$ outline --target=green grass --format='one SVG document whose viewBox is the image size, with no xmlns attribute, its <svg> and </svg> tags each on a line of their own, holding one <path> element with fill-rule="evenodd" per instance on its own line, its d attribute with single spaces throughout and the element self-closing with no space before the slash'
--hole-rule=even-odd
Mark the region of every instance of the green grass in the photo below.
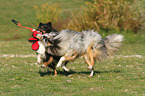
<svg viewBox="0 0 145 96">
<path fill-rule="evenodd" d="M 1 2 L 0 10 L 1 12 L 0 22 L 1 26 L 0 35 L 0 78 L 0 95 L 3 96 L 64 96 L 62 95 L 70 96 L 144 96 L 145 94 L 145 52 L 144 48 L 145 48 L 145 34 L 135 34 L 124 32 L 122 33 L 125 38 L 123 45 L 120 51 L 116 54 L 115 58 L 111 58 L 105 61 L 106 62 L 96 63 L 94 67 L 95 71 L 94 77 L 90 78 L 86 77 L 90 74 L 90 71 L 86 69 L 88 66 L 82 58 L 76 60 L 76 61 L 69 63 L 67 67 L 72 70 L 67 74 L 65 74 L 62 69 L 63 68 L 58 68 L 58 76 L 53 76 L 52 69 L 47 73 L 42 73 L 38 71 L 41 70 L 38 65 L 36 65 L 36 57 L 24 57 L 26 58 L 18 57 L 14 57 L 17 55 L 28 55 L 32 54 L 35 55 L 35 53 L 31 48 L 31 44 L 26 40 L 32 35 L 27 29 L 23 29 L 18 27 L 11 22 L 12 18 L 16 19 L 21 22 L 22 25 L 28 26 L 33 28 L 37 27 L 38 23 L 35 16 L 35 11 L 33 8 L 34 5 L 39 5 L 43 4 L 47 2 L 54 3 L 58 3 L 58 2 L 63 4 L 63 8 L 68 10 L 77 10 L 74 8 L 80 8 L 79 4 L 83 4 L 85 0 L 77 1 L 79 0 L 70 0 L 70 2 L 67 0 L 58 0 L 60 1 L 52 0 L 50 1 L 46 0 L 42 0 L 40 3 L 40 0 L 24 0 L 26 1 L 20 0 L 0 0 Z M 131 55 L 141 55 L 141 58 L 135 57 L 129 57 L 125 58 L 124 56 L 129 56 Z M 16 55 L 13 57 L 2 57 L 4 54 L 9 55 Z M 100 32 L 104 37 L 109 34 L 103 33 L 105 32 Z M 117 57 L 121 56 L 123 57 Z"/>
<path fill-rule="evenodd" d="M 47 95 L 54 96 L 60 96 L 65 95 L 70 96 L 74 95 L 75 96 L 89 96 L 87 95 L 96 96 L 123 96 L 121 95 L 130 96 L 143 96 L 145 88 L 144 84 L 145 76 L 144 71 L 145 73 L 145 50 L 144 52 L 145 44 L 144 35 L 126 34 L 125 36 L 125 40 L 121 49 L 121 51 L 116 54 L 115 58 L 111 58 L 105 61 L 106 62 L 96 63 L 94 67 L 95 71 L 94 77 L 90 78 L 86 77 L 90 74 L 90 71 L 86 69 L 88 66 L 82 58 L 75 60 L 77 61 L 71 62 L 67 67 L 72 70 L 66 75 L 60 67 L 58 70 L 58 76 L 53 76 L 52 69 L 47 73 L 45 73 L 46 70 L 42 70 L 44 73 L 39 72 L 40 69 L 39 66 L 35 65 L 36 61 L 36 57 L 23 58 L 21 57 L 0 57 L 0 83 L 0 96 L 21 96 L 19 95 L 33 96 Z M 15 55 L 24 55 L 35 54 L 35 52 L 31 50 L 31 44 L 27 41 L 23 39 L 18 39 L 20 40 L 2 41 L 0 43 L 0 56 L 4 54 Z M 141 55 L 141 58 L 135 57 L 130 57 L 126 58 L 122 56 L 129 56 L 131 55 Z M 134 37 L 134 40 L 129 38 Z M 123 57 L 118 57 L 119 54 Z"/>
<path fill-rule="evenodd" d="M 1 82 L 0 87 L 0 92 L 2 96 L 15 96 L 24 95 L 29 96 L 50 95 L 54 95 L 59 96 L 66 95 L 70 96 L 74 95 L 81 96 L 89 96 L 87 95 L 95 96 L 93 95 L 102 96 L 116 96 L 116 95 L 120 96 L 124 95 L 128 96 L 132 95 L 137 96 L 142 96 L 144 93 L 144 82 L 145 74 L 144 76 L 145 69 L 144 62 L 145 57 L 140 58 L 135 57 L 131 58 L 122 58 L 124 57 L 118 58 L 108 59 L 107 61 L 100 63 L 96 63 L 95 66 L 95 73 L 94 77 L 90 78 L 86 77 L 88 76 L 90 72 L 86 69 L 87 67 L 83 59 L 79 59 L 75 61 L 68 64 L 68 69 L 69 67 L 72 71 L 67 74 L 66 76 L 60 67 L 58 72 L 58 76 L 54 76 L 52 75 L 52 71 L 45 74 L 39 73 L 40 68 L 36 65 L 34 63 L 36 62 L 36 58 L 32 57 L 28 58 L 10 57 L 1 57 L 0 60 L 1 61 L 0 66 L 1 69 L 0 74 L 0 78 Z M 27 51 L 31 52 L 26 54 L 34 53 L 30 50 L 30 47 L 29 50 L 22 48 L 21 55 L 23 52 L 29 52 Z M 19 50 L 20 47 L 17 46 Z M 118 54 L 121 55 L 125 55 L 123 54 Z M 12 51 L 15 49 L 11 49 Z"/>
</svg>

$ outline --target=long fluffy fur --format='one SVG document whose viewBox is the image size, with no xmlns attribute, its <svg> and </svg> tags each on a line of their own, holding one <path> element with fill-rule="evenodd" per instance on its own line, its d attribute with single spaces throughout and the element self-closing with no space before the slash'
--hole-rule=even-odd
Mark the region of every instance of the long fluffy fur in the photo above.
<svg viewBox="0 0 145 96">
<path fill-rule="evenodd" d="M 59 48 L 57 48 L 54 46 L 49 47 L 47 48 L 47 52 L 53 54 L 51 55 L 61 56 L 65 55 L 67 53 L 71 55 L 73 55 L 70 53 L 77 52 L 79 56 L 80 55 L 86 54 L 86 50 L 87 51 L 89 46 L 91 46 L 92 51 L 94 59 L 96 59 L 100 61 L 104 60 L 109 55 L 113 54 L 118 50 L 121 45 L 121 43 L 123 40 L 123 36 L 121 35 L 116 34 L 112 34 L 103 39 L 98 33 L 99 32 L 93 31 L 95 30 L 90 30 L 79 32 L 66 29 L 67 30 L 63 30 L 58 33 L 55 32 L 56 36 L 55 37 L 53 33 L 53 37 L 54 36 L 52 40 L 53 42 L 57 41 L 61 41 L 57 43 L 57 46 L 59 46 Z M 51 52 L 53 51 L 52 47 L 55 47 L 57 52 Z M 51 33 L 48 34 L 50 37 L 53 32 Z"/>
<path fill-rule="evenodd" d="M 79 54 L 81 54 L 85 53 L 87 49 L 90 45 L 91 44 L 93 44 L 94 47 L 97 46 L 96 43 L 99 43 L 102 38 L 98 33 L 92 30 L 91 31 L 87 31 L 79 32 L 66 29 L 67 30 L 63 30 L 59 32 L 59 34 L 54 37 L 52 41 L 60 40 L 61 42 L 57 45 L 61 48 L 57 50 L 58 54 L 53 53 L 55 54 L 52 55 L 57 55 L 62 56 L 67 52 L 69 53 L 70 51 L 70 53 L 74 51 L 75 51 Z M 49 46 L 47 50 L 48 52 L 49 54 L 50 48 Z M 47 35 L 53 34 L 51 33 Z"/>
<path fill-rule="evenodd" d="M 104 61 L 108 56 L 112 55 L 117 51 L 118 51 L 121 46 L 123 40 L 123 36 L 119 34 L 119 35 L 115 33 L 115 34 L 108 35 L 108 36 L 100 41 L 100 43 L 96 44 L 100 47 L 97 48 L 97 47 L 93 49 L 97 52 L 93 52 L 95 53 L 93 54 L 98 53 L 98 55 L 96 55 L 95 59 L 97 59 L 99 61 Z"/>
<path fill-rule="evenodd" d="M 121 35 L 116 34 L 112 34 L 103 39 L 96 31 L 92 30 L 90 30 L 79 32 L 66 29 L 59 32 L 52 32 L 47 34 L 49 39 L 51 39 L 52 44 L 53 44 L 52 46 L 48 46 L 46 50 L 47 53 L 52 55 L 53 56 L 64 56 L 62 57 L 61 57 L 57 65 L 57 67 L 62 66 L 60 65 L 64 62 L 62 61 L 68 61 L 73 60 L 77 57 L 84 55 L 84 57 L 89 66 L 88 68 L 92 70 L 91 71 L 90 77 L 93 76 L 94 73 L 93 66 L 96 60 L 97 61 L 101 61 L 106 60 L 106 58 L 110 55 L 114 54 L 114 52 L 118 51 L 118 50 L 121 45 L 122 40 L 123 42 L 123 36 Z"/>
<path fill-rule="evenodd" d="M 118 51 L 122 43 L 121 43 L 123 40 L 123 36 L 121 35 L 116 34 L 112 34 L 108 36 L 104 39 L 105 46 L 107 49 L 108 54 L 110 55 L 114 54 L 114 52 Z"/>
</svg>

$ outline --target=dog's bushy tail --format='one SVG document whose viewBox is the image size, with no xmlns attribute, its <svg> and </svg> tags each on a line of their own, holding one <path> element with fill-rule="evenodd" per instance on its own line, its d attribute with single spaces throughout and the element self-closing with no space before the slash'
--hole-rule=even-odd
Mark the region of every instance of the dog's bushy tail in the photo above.
<svg viewBox="0 0 145 96">
<path fill-rule="evenodd" d="M 104 39 L 104 43 L 107 50 L 107 52 L 109 56 L 112 55 L 117 51 L 118 51 L 122 44 L 123 38 L 123 36 L 119 34 L 115 34 L 117 33 L 109 35 L 105 38 Z"/>
</svg>

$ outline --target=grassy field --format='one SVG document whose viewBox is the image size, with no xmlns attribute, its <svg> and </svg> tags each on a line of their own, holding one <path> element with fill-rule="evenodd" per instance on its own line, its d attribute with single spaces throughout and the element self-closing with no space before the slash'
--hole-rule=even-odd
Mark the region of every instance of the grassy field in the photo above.
<svg viewBox="0 0 145 96">
<path fill-rule="evenodd" d="M 68 73 L 64 73 L 61 67 L 58 70 L 58 76 L 53 76 L 52 70 L 49 70 L 49 72 L 45 72 L 47 70 L 42 70 L 43 72 L 41 72 L 39 67 L 36 62 L 35 52 L 31 48 L 31 44 L 26 40 L 32 35 L 27 29 L 23 29 L 18 27 L 11 22 L 11 19 L 15 19 L 21 22 L 21 24 L 34 28 L 35 28 L 39 25 L 35 16 L 35 11 L 32 6 L 37 6 L 43 4 L 47 2 L 51 3 L 61 3 L 64 9 L 70 10 L 70 11 L 76 8 L 80 9 L 80 5 L 83 5 L 85 0 L 53 0 L 50 1 L 46 0 L 42 0 L 40 3 L 40 0 L 24 0 L 26 1 L 20 0 L 0 0 L 1 4 L 0 9 L 1 13 L 0 22 L 1 27 L 0 34 L 0 94 L 2 96 L 64 96 L 62 95 L 71 96 L 144 96 L 145 94 L 145 36 L 143 32 L 139 34 L 135 34 L 124 32 L 122 33 L 125 38 L 123 45 L 121 49 L 114 57 L 110 58 L 104 62 L 96 63 L 94 67 L 95 71 L 94 77 L 90 78 L 86 77 L 91 73 L 87 68 L 88 67 L 84 60 L 81 58 L 69 63 L 67 67 L 72 70 Z M 99 33 L 104 37 L 108 34 L 101 32 Z"/>
</svg>

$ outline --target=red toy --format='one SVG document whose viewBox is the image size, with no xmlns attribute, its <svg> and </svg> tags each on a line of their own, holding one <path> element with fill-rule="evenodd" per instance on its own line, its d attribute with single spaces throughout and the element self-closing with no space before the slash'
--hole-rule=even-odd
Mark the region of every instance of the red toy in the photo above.
<svg viewBox="0 0 145 96">
<path fill-rule="evenodd" d="M 38 40 L 41 40 L 43 38 L 42 33 L 43 32 L 37 31 L 36 30 L 29 27 L 22 26 L 20 23 L 13 19 L 12 18 L 12 22 L 16 24 L 17 26 L 28 29 L 32 32 L 34 32 L 32 34 L 33 38 L 29 38 L 29 42 L 33 43 L 32 46 L 33 51 L 34 50 L 38 50 L 39 47 Z"/>
</svg>

